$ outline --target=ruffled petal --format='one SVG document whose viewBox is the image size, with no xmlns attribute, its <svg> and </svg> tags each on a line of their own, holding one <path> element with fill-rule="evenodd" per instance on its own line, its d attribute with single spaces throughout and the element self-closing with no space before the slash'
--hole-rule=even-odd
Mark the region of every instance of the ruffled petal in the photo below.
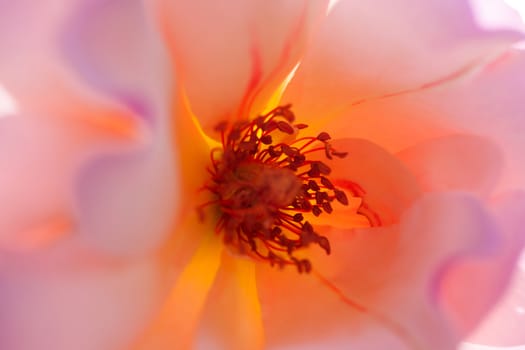
<svg viewBox="0 0 525 350">
<path fill-rule="evenodd" d="M 462 193 L 443 193 L 422 197 L 403 217 L 399 226 L 350 231 L 326 228 L 322 231 L 332 242 L 333 254 L 325 258 L 320 255 L 312 259 L 314 271 L 311 275 L 298 275 L 294 270 L 276 271 L 263 266 L 258 269 L 258 282 L 265 329 L 270 348 L 283 349 L 303 348 L 308 343 L 314 349 L 328 346 L 335 349 L 346 349 L 351 345 L 361 349 L 391 348 L 396 349 L 428 348 L 451 349 L 459 339 L 455 330 L 450 327 L 439 305 L 442 296 L 436 288 L 443 279 L 444 267 L 449 266 L 451 261 L 470 254 L 488 251 L 496 238 L 497 231 L 491 217 L 475 198 Z"/>
<path fill-rule="evenodd" d="M 525 205 L 525 192 L 514 192 L 502 196 L 494 201 L 493 205 L 497 220 L 503 234 L 501 243 L 496 251 L 489 255 L 472 257 L 453 267 L 442 283 L 442 288 L 446 303 L 448 312 L 454 316 L 454 320 L 464 332 L 472 331 L 487 312 L 492 310 L 469 340 L 476 343 L 499 346 L 510 346 L 521 345 L 525 344 L 525 339 L 520 331 L 524 325 L 523 316 L 519 308 L 523 306 L 523 295 L 524 289 L 522 268 L 515 269 L 525 242 L 523 209 Z M 476 286 L 476 298 L 472 299 L 472 286 Z M 508 286 L 515 271 L 513 283 Z M 505 296 L 500 302 L 496 303 L 502 295 Z"/>
<path fill-rule="evenodd" d="M 414 0 L 375 0 L 366 2 L 340 1 L 330 13 L 314 43 L 303 60 L 283 98 L 286 103 L 293 103 L 298 114 L 309 120 L 320 121 L 339 116 L 357 104 L 383 98 L 397 94 L 429 88 L 463 76 L 476 65 L 502 52 L 521 37 L 520 33 L 507 30 L 491 31 L 484 30 L 475 21 L 467 1 L 447 0 L 418 1 Z"/>
<path fill-rule="evenodd" d="M 416 177 L 425 191 L 436 191 L 459 190 L 469 191 L 483 195 L 488 195 L 495 187 L 501 175 L 503 164 L 503 157 L 497 146 L 487 139 L 480 137 L 468 135 L 452 135 L 444 137 L 431 139 L 417 144 L 400 152 L 396 156 L 405 163 Z"/>
<path fill-rule="evenodd" d="M 153 257 L 125 262 L 96 254 L 81 247 L 76 239 L 65 241 L 49 250 L 30 254 L 3 254 L 0 266 L 0 302 L 2 310 L 0 317 L 0 348 L 14 350 L 39 349 L 51 349 L 62 350 L 75 349 L 84 350 L 126 348 L 136 332 L 141 328 L 160 302 L 166 288 L 165 281 L 159 273 L 159 264 Z"/>
<path fill-rule="evenodd" d="M 157 0 L 155 10 L 176 66 L 179 82 L 183 85 L 193 111 L 205 130 L 209 131 L 221 121 L 231 118 L 243 119 L 254 113 L 260 113 L 267 101 L 301 57 L 310 32 L 318 21 L 324 16 L 327 0 L 271 2 L 258 0 L 234 0 L 218 2 L 206 0 L 194 1 L 174 1 Z"/>
</svg>

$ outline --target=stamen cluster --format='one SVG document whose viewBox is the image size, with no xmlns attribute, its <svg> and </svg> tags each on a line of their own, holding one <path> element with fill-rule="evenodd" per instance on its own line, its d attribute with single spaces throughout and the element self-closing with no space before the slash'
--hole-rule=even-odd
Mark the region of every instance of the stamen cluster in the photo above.
<svg viewBox="0 0 525 350">
<path fill-rule="evenodd" d="M 278 107 L 266 114 L 258 117 L 251 121 L 239 122 L 232 125 L 225 122 L 218 125 L 215 129 L 221 133 L 222 147 L 213 149 L 210 154 L 211 166 L 207 169 L 212 178 L 204 187 L 216 197 L 211 201 L 203 204 L 198 208 L 201 212 L 205 206 L 214 205 L 218 208 L 220 216 L 215 227 L 216 234 L 223 234 L 225 243 L 236 248 L 241 253 L 267 261 L 273 266 L 295 265 L 300 273 L 311 271 L 310 260 L 297 258 L 295 254 L 299 249 L 315 244 L 322 248 L 328 255 L 331 251 L 330 242 L 326 237 L 317 233 L 311 223 L 305 219 L 303 214 L 308 213 L 318 216 L 324 213 L 329 214 L 333 212 L 333 203 L 338 202 L 343 205 L 348 205 L 349 201 L 344 191 L 336 187 L 330 179 L 331 168 L 322 161 L 309 159 L 310 154 L 319 152 L 329 159 L 336 157 L 344 158 L 348 153 L 335 150 L 330 143 L 330 135 L 324 131 L 315 137 L 298 137 L 300 130 L 307 128 L 306 124 L 294 123 L 295 118 L 290 105 Z"/>
</svg>

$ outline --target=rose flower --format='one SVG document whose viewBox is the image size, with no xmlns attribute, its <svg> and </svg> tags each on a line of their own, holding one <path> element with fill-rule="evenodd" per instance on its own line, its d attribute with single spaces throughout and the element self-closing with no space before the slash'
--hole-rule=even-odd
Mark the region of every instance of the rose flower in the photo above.
<svg viewBox="0 0 525 350">
<path fill-rule="evenodd" d="M 506 289 L 524 242 L 525 162 L 522 148 L 524 131 L 525 56 L 512 46 L 523 37 L 518 31 L 482 27 L 469 2 L 461 0 L 402 0 L 340 1 L 328 11 L 327 1 L 213 1 L 53 0 L 37 3 L 25 0 L 2 4 L 0 82 L 5 102 L 0 119 L 1 198 L 0 343 L 1 349 L 256 349 L 454 349 L 477 327 Z"/>
</svg>

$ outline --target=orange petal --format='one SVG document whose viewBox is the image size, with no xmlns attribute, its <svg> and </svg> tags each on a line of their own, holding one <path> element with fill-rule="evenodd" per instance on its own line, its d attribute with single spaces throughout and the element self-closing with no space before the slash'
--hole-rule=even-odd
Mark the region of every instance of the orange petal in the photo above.
<svg viewBox="0 0 525 350">
<path fill-rule="evenodd" d="M 203 241 L 192 259 L 179 276 L 174 287 L 160 312 L 146 332 L 137 342 L 136 349 L 161 349 L 168 348 L 187 349 L 191 347 L 192 341 L 205 304 L 219 268 L 221 253 L 223 248 L 222 243 L 216 236 L 211 235 Z"/>
<path fill-rule="evenodd" d="M 262 350 L 264 346 L 264 333 L 255 277 L 255 269 L 254 262 L 243 257 L 235 256 L 225 251 L 222 257 L 222 264 L 215 283 L 210 294 L 196 339 L 196 348 L 204 350 L 213 349 L 246 350 Z"/>
<path fill-rule="evenodd" d="M 152 2 L 162 27 L 162 31 L 169 46 L 177 69 L 179 83 L 185 87 L 193 110 L 206 131 L 210 131 L 219 121 L 231 118 L 246 118 L 262 111 L 267 101 L 301 57 L 310 33 L 317 22 L 324 17 L 327 1 L 323 0 L 269 3 L 261 0 L 254 1 L 234 0 L 219 2 L 206 0 L 194 1 L 172 1 L 158 0 Z"/>
<path fill-rule="evenodd" d="M 332 142 L 333 147 L 339 151 L 349 152 L 347 156 L 341 159 L 336 157 L 332 160 L 323 160 L 332 170 L 331 177 L 336 185 L 346 190 L 347 196 L 350 197 L 352 188 L 358 185 L 365 193 L 360 196 L 373 213 L 368 215 L 377 214 L 383 226 L 398 221 L 400 215 L 421 193 L 415 178 L 405 166 L 391 154 L 376 144 L 362 139 L 339 139 Z M 333 216 L 334 222 L 344 222 L 344 218 L 340 220 L 335 219 L 340 215 L 344 217 L 348 215 L 345 211 L 345 207 L 337 204 L 337 209 L 331 214 L 326 216 L 327 224 Z"/>
</svg>

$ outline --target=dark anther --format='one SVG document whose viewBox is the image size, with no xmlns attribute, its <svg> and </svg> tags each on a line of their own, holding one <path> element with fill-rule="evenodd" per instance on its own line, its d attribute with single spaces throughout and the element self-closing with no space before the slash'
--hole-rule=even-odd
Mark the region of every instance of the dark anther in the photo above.
<svg viewBox="0 0 525 350">
<path fill-rule="evenodd" d="M 348 199 L 346 195 L 343 191 L 336 189 L 335 188 L 334 193 L 335 197 L 340 203 L 344 205 L 348 205 L 349 203 Z"/>
<path fill-rule="evenodd" d="M 294 130 L 292 126 L 286 122 L 282 121 L 278 121 L 277 124 L 277 128 L 281 131 L 288 134 L 293 134 L 294 132 Z"/>
<path fill-rule="evenodd" d="M 282 145 L 282 147 L 281 148 L 284 154 L 290 157 L 294 157 L 298 155 L 299 155 L 298 150 L 297 148 L 288 146 L 289 145 Z"/>
<path fill-rule="evenodd" d="M 325 237 L 323 236 L 319 236 L 317 242 L 318 243 L 320 247 L 324 249 L 327 255 L 329 255 L 331 252 L 331 248 L 329 240 Z"/>
<path fill-rule="evenodd" d="M 310 273 L 312 269 L 312 267 L 310 261 L 306 259 L 302 259 L 304 260 L 301 260 L 302 266 L 303 264 L 303 269 L 305 273 Z"/>
<path fill-rule="evenodd" d="M 320 180 L 323 185 L 327 188 L 330 189 L 334 189 L 334 186 L 328 178 L 322 176 Z"/>
<path fill-rule="evenodd" d="M 320 161 L 316 163 L 321 174 L 328 175 L 331 173 L 331 169 L 327 165 Z"/>
<path fill-rule="evenodd" d="M 333 159 L 332 154 L 332 149 L 329 143 L 325 143 L 324 145 L 324 149 L 325 155 L 329 160 L 331 160 Z"/>
<path fill-rule="evenodd" d="M 314 233 L 313 226 L 307 221 L 305 222 L 304 222 L 302 230 L 304 232 L 313 234 Z"/>
<path fill-rule="evenodd" d="M 258 116 L 258 117 L 254 119 L 254 124 L 259 128 L 263 128 L 263 127 L 265 123 L 265 119 L 267 119 L 263 116 Z"/>
<path fill-rule="evenodd" d="M 293 217 L 293 221 L 298 222 L 304 221 L 302 220 L 304 219 L 302 214 L 300 213 L 296 213 Z"/>
<path fill-rule="evenodd" d="M 277 114 L 283 117 L 289 122 L 291 123 L 292 122 L 295 120 L 295 116 L 291 109 L 290 110 L 291 105 L 285 105 L 287 106 L 283 106 L 281 110 Z"/>
<path fill-rule="evenodd" d="M 348 152 L 340 152 L 332 150 L 331 154 L 334 156 L 341 158 L 345 158 L 348 154 Z"/>
<path fill-rule="evenodd" d="M 322 206 L 325 212 L 329 214 L 333 212 L 333 209 L 330 203 L 329 202 L 325 202 L 321 204 L 323 205 Z"/>
<path fill-rule="evenodd" d="M 301 209 L 305 210 L 306 211 L 310 211 L 312 207 L 312 204 L 307 200 L 303 200 L 301 203 Z"/>
<path fill-rule="evenodd" d="M 228 138 L 228 140 L 231 141 L 236 141 L 240 139 L 241 135 L 241 133 L 239 129 L 234 129 L 229 133 Z"/>
<path fill-rule="evenodd" d="M 274 238 L 281 234 L 282 233 L 282 229 L 280 227 L 276 226 L 274 226 L 271 231 L 271 237 Z"/>
<path fill-rule="evenodd" d="M 229 124 L 227 121 L 223 121 L 219 123 L 214 127 L 214 129 L 215 131 L 220 132 L 225 132 L 228 127 L 228 123 Z"/>
<path fill-rule="evenodd" d="M 307 173 L 308 176 L 311 177 L 318 177 L 321 175 L 321 171 L 320 173 L 319 168 L 316 163 L 312 163 L 310 166 L 310 170 Z"/>
<path fill-rule="evenodd" d="M 311 190 L 315 191 L 319 191 L 320 189 L 320 188 L 315 180 L 309 180 L 308 182 L 308 186 Z"/>
<path fill-rule="evenodd" d="M 325 132 L 321 132 L 317 137 L 318 140 L 324 142 L 330 140 L 331 138 L 329 134 Z"/>
<path fill-rule="evenodd" d="M 273 146 L 269 146 L 268 148 L 268 152 L 271 157 L 274 158 L 278 158 L 282 154 L 282 150 Z"/>
<path fill-rule="evenodd" d="M 260 138 L 260 139 L 263 144 L 268 145 L 272 143 L 272 139 L 271 135 L 265 135 Z"/>
</svg>

